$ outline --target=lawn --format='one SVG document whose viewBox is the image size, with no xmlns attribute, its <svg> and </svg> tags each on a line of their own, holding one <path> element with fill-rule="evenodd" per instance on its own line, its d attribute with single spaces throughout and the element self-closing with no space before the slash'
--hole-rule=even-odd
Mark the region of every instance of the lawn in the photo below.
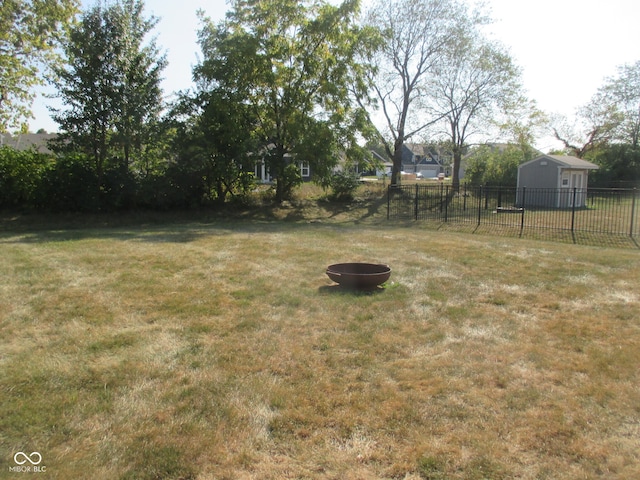
<svg viewBox="0 0 640 480">
<path fill-rule="evenodd" d="M 189 219 L 56 228 L 50 223 L 13 229 L 7 221 L 0 232 L 0 478 L 17 478 L 15 453 L 40 453 L 45 473 L 29 478 L 158 479 L 640 479 L 640 258 L 638 251 L 424 230 L 421 226 L 371 221 L 307 221 L 285 212 L 276 219 Z M 323 274 L 326 265 L 343 261 L 387 262 L 394 269 L 389 283 L 375 292 L 359 293 L 339 289 Z"/>
</svg>

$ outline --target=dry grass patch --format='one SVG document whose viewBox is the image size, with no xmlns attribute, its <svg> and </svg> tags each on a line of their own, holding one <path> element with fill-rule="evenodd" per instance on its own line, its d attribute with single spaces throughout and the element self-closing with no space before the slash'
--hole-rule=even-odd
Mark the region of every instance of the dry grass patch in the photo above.
<svg viewBox="0 0 640 480">
<path fill-rule="evenodd" d="M 200 479 L 361 478 L 454 479 L 632 478 L 640 475 L 640 377 L 640 261 L 637 252 L 423 231 L 413 227 L 247 221 L 178 223 L 152 226 L 2 233 L 0 264 L 0 455 L 4 477 L 16 451 L 41 452 L 49 478 Z M 340 261 L 388 262 L 394 270 L 389 285 L 371 294 L 336 289 L 324 274 L 325 266 Z"/>
</svg>

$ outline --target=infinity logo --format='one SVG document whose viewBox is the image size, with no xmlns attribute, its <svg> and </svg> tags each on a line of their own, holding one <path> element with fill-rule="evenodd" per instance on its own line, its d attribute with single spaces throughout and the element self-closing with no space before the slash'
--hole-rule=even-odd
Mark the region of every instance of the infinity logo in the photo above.
<svg viewBox="0 0 640 480">
<path fill-rule="evenodd" d="M 37 452 L 32 452 L 29 456 L 23 452 L 17 452 L 13 457 L 16 464 L 21 465 L 25 464 L 27 461 L 34 465 L 39 465 L 42 460 L 42 456 Z M 32 459 L 36 455 L 37 460 Z M 22 458 L 22 461 L 19 461 L 18 458 Z"/>
</svg>

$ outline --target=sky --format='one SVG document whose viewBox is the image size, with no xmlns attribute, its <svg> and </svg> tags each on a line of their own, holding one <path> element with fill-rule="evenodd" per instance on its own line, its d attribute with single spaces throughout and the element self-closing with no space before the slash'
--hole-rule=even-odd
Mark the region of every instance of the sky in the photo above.
<svg viewBox="0 0 640 480">
<path fill-rule="evenodd" d="M 522 70 L 522 80 L 529 97 L 537 102 L 539 108 L 550 114 L 560 114 L 572 119 L 577 108 L 587 103 L 606 78 L 616 75 L 618 66 L 640 61 L 640 29 L 637 24 L 640 14 L 640 0 L 484 0 L 494 22 L 487 30 L 488 34 L 506 46 L 515 62 Z M 222 19 L 228 7 L 225 0 L 145 0 L 146 14 L 161 18 L 154 32 L 157 36 L 157 44 L 167 55 L 168 65 L 164 72 L 163 89 L 168 99 L 175 92 L 191 87 L 191 70 L 198 57 L 197 32 L 199 25 L 196 13 L 200 8 L 214 20 Z M 36 118 L 29 122 L 31 131 L 43 128 L 51 133 L 57 130 L 57 124 L 50 119 L 47 105 L 55 105 L 55 101 L 46 99 L 40 94 L 34 103 L 33 110 Z M 541 138 L 536 146 L 543 151 L 559 146 L 548 137 Z M 83 0 L 83 7 L 94 5 L 94 0 Z"/>
</svg>

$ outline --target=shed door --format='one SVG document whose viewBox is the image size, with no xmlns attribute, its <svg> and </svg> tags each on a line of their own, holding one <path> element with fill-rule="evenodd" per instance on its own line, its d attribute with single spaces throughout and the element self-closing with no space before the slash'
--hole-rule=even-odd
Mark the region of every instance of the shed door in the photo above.
<svg viewBox="0 0 640 480">
<path fill-rule="evenodd" d="M 562 202 L 569 207 L 582 207 L 585 205 L 586 197 L 586 189 L 584 188 L 585 182 L 585 171 L 564 171 L 562 177 L 562 187 L 568 189 L 565 194 L 566 202 Z M 576 189 L 575 196 L 575 206 L 574 203 L 574 197 L 573 190 Z"/>
</svg>

